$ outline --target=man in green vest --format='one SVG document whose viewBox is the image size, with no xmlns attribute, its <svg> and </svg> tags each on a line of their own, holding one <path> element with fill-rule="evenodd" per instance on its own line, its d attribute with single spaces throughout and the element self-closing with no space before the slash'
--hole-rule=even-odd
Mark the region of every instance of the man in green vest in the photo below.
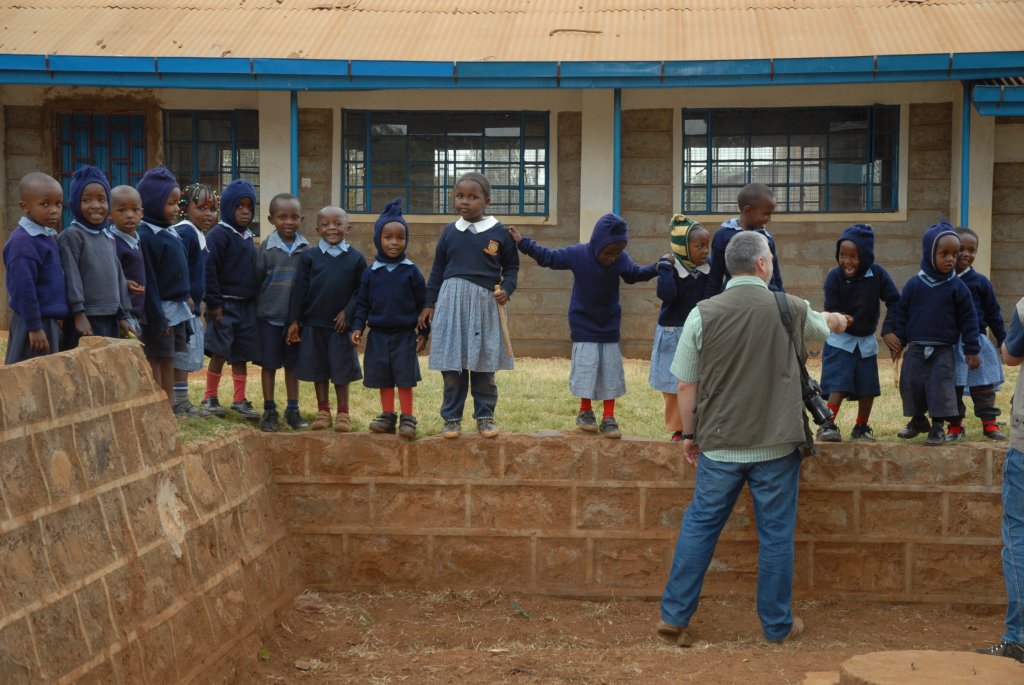
<svg viewBox="0 0 1024 685">
<path fill-rule="evenodd" d="M 802 445 L 805 438 L 799 363 L 774 295 L 768 288 L 774 265 L 767 240 L 756 232 L 741 232 L 730 240 L 725 253 L 726 266 L 732 277 L 723 293 L 697 304 L 685 322 L 671 370 L 679 380 L 678 392 L 686 461 L 697 468 L 695 493 L 685 512 L 661 606 L 662 623 L 657 630 L 662 637 L 683 647 L 691 645 L 694 637 L 687 628 L 698 607 L 700 591 L 721 532 L 745 483 L 749 485 L 755 506 L 759 544 L 757 609 L 766 640 L 777 643 L 797 636 L 805 629 L 801 619 L 792 615 L 791 603 L 797 494 Z M 824 341 L 831 331 L 844 331 L 848 320 L 843 314 L 814 312 L 807 301 L 786 295 L 801 360 L 805 357 L 804 339 Z"/>
</svg>

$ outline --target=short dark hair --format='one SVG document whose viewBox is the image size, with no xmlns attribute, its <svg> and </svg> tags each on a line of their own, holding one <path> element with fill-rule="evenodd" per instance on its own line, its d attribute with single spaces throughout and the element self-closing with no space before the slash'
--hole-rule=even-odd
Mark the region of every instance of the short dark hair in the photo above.
<svg viewBox="0 0 1024 685">
<path fill-rule="evenodd" d="M 977 233 L 968 227 L 964 226 L 959 226 L 954 229 L 958 236 L 969 235 L 973 237 L 980 245 L 980 239 Z"/>
<path fill-rule="evenodd" d="M 489 199 L 491 196 L 491 185 L 487 177 L 480 173 L 476 172 L 468 172 L 461 175 L 456 182 L 455 187 L 464 181 L 467 181 L 476 183 L 480 186 L 485 197 Z"/>
<path fill-rule="evenodd" d="M 290 193 L 280 193 L 272 197 L 270 202 L 268 211 L 272 214 L 279 203 L 294 200 L 299 202 L 299 198 L 295 195 Z"/>
<path fill-rule="evenodd" d="M 769 199 L 774 200 L 774 194 L 768 186 L 760 183 L 751 183 L 741 188 L 737 196 L 737 204 L 741 212 L 745 206 L 754 207 Z"/>
<path fill-rule="evenodd" d="M 41 188 L 45 186 L 51 187 L 56 186 L 62 189 L 60 183 L 54 178 L 42 172 L 29 172 L 23 176 L 19 183 L 19 199 L 23 199 L 29 194 L 39 193 Z"/>
</svg>

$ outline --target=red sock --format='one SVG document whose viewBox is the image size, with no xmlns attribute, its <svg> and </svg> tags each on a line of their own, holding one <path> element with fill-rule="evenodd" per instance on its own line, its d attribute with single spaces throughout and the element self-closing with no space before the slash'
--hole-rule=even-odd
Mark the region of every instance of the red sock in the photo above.
<svg viewBox="0 0 1024 685">
<path fill-rule="evenodd" d="M 395 404 L 395 392 L 393 387 L 380 389 L 381 406 L 384 413 L 393 413 Z"/>
<path fill-rule="evenodd" d="M 413 388 L 409 387 L 407 388 L 398 388 L 398 394 L 400 405 L 402 415 L 413 416 Z"/>
<path fill-rule="evenodd" d="M 234 402 L 240 402 L 244 400 L 246 396 L 246 374 L 236 374 L 232 373 L 232 378 L 234 390 Z"/>
<path fill-rule="evenodd" d="M 212 372 L 208 370 L 206 374 L 206 389 L 204 395 L 204 401 L 217 396 L 219 389 L 219 385 L 221 378 L 221 374 Z"/>
<path fill-rule="evenodd" d="M 349 408 L 347 404 L 343 405 L 339 405 L 337 411 L 338 414 L 348 414 L 349 412 Z"/>
<path fill-rule="evenodd" d="M 322 402 L 318 402 L 317 407 L 319 411 L 330 411 L 330 406 L 329 401 L 324 401 Z"/>
<path fill-rule="evenodd" d="M 587 398 L 580 398 L 580 412 L 592 410 L 592 404 L 591 399 Z"/>
<path fill-rule="evenodd" d="M 995 420 L 982 420 L 983 429 L 984 433 L 992 432 L 998 430 L 998 427 Z"/>
<path fill-rule="evenodd" d="M 957 418 L 950 421 L 947 433 L 954 435 L 963 433 L 962 419 Z"/>
<path fill-rule="evenodd" d="M 856 425 L 867 425 L 868 423 L 868 417 L 858 415 L 856 419 Z"/>
<path fill-rule="evenodd" d="M 827 403 L 828 408 L 832 411 L 833 417 L 834 422 L 838 417 L 838 413 L 841 405 L 837 404 Z"/>
<path fill-rule="evenodd" d="M 608 418 L 614 416 L 615 401 L 616 400 L 612 399 L 608 400 L 603 400 L 603 418 Z"/>
</svg>

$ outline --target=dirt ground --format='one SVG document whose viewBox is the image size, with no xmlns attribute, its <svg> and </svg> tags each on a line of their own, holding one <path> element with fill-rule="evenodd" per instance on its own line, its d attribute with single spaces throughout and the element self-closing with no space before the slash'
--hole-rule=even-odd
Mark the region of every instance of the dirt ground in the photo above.
<svg viewBox="0 0 1024 685">
<path fill-rule="evenodd" d="M 306 593 L 297 597 L 292 607 L 280 616 L 245 682 L 257 683 L 515 683 L 706 683 L 715 685 L 801 683 L 808 672 L 836 671 L 844 659 L 867 652 L 895 649 L 963 650 L 990 645 L 1002 635 L 1002 614 L 997 607 L 969 608 L 932 605 L 900 605 L 837 600 L 795 602 L 795 612 L 806 620 L 807 632 L 797 640 L 775 647 L 762 641 L 752 596 L 705 598 L 694 622 L 700 642 L 686 650 L 662 642 L 653 632 L 658 620 L 658 603 L 638 600 L 586 601 L 482 591 L 401 592 L 385 591 L 375 593 Z"/>
</svg>

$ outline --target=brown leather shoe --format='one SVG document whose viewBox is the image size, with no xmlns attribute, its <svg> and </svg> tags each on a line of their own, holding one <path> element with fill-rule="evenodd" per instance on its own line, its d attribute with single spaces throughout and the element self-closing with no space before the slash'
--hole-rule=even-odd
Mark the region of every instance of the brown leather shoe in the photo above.
<svg viewBox="0 0 1024 685">
<path fill-rule="evenodd" d="M 334 425 L 334 430 L 337 432 L 342 432 L 346 433 L 352 431 L 350 418 L 348 413 L 342 413 L 340 412 L 336 414 Z"/>
<path fill-rule="evenodd" d="M 799 616 L 794 616 L 790 632 L 782 639 L 775 643 L 778 644 L 791 640 L 801 635 L 805 629 L 804 621 Z"/>
<path fill-rule="evenodd" d="M 319 430 L 326 430 L 330 429 L 332 423 L 331 418 L 331 412 L 328 410 L 318 410 L 316 418 L 310 426 L 310 429 L 314 431 Z"/>
<path fill-rule="evenodd" d="M 663 639 L 680 647 L 690 647 L 694 641 L 694 637 L 687 627 L 676 626 L 662 621 L 657 630 L 658 635 Z"/>
</svg>

